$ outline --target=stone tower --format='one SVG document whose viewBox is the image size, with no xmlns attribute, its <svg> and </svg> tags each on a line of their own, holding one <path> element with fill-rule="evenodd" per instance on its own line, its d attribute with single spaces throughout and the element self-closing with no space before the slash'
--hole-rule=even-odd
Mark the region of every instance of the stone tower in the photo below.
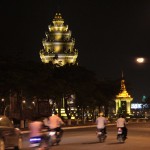
<svg viewBox="0 0 150 150">
<path fill-rule="evenodd" d="M 42 44 L 43 42 L 43 48 L 44 49 L 40 50 L 40 57 L 42 62 L 45 63 L 51 63 L 54 65 L 59 66 L 63 66 L 67 64 L 73 64 L 73 65 L 77 63 L 78 51 L 74 48 L 75 44 L 75 39 L 71 37 L 71 32 L 72 31 L 68 30 L 68 25 L 64 25 L 64 20 L 61 15 L 60 13 L 56 13 L 51 25 L 48 26 L 49 32 L 45 33 L 46 36 L 44 40 L 43 38 Z"/>
</svg>

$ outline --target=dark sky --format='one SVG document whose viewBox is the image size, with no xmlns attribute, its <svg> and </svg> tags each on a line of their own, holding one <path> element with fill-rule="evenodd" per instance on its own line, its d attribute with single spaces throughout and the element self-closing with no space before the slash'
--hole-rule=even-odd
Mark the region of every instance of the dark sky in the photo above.
<svg viewBox="0 0 150 150">
<path fill-rule="evenodd" d="M 80 65 L 92 70 L 97 74 L 99 78 L 117 79 L 121 77 L 121 71 L 123 70 L 125 78 L 131 85 L 132 89 L 130 94 L 134 99 L 136 101 L 141 100 L 143 95 L 150 96 L 150 61 L 149 63 L 150 55 L 149 51 L 150 49 L 150 0 L 144 0 L 140 1 L 134 0 L 0 0 L 0 50 L 1 54 L 21 54 L 26 59 L 32 59 L 40 61 L 39 52 L 42 47 L 42 39 L 45 38 L 45 34 L 48 30 L 48 26 L 51 22 L 55 14 L 58 10 L 61 12 L 66 24 L 69 25 L 69 28 L 72 32 L 72 37 L 76 38 L 76 43 L 75 47 L 78 49 L 79 53 L 78 61 Z M 143 64 L 138 64 L 134 61 L 136 57 L 146 57 L 147 62 Z"/>
</svg>

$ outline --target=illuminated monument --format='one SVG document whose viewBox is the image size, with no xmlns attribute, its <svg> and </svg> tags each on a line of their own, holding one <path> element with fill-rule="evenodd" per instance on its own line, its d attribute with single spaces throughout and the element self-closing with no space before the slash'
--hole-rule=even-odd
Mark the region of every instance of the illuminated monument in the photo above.
<svg viewBox="0 0 150 150">
<path fill-rule="evenodd" d="M 75 42 L 75 41 L 71 36 L 71 32 L 72 31 L 68 30 L 68 25 L 64 25 L 64 20 L 61 15 L 60 13 L 56 13 L 54 18 L 52 22 L 53 24 L 48 26 L 49 32 L 46 33 L 46 38 L 42 40 L 43 45 L 43 49 L 41 50 L 40 51 L 40 57 L 42 62 L 45 63 L 51 63 L 57 66 L 62 66 L 68 64 L 76 64 L 76 60 L 78 56 L 78 51 L 74 48 Z"/>
<path fill-rule="evenodd" d="M 42 42 L 43 44 L 43 49 L 39 52 L 41 60 L 44 63 L 51 63 L 57 67 L 63 66 L 67 64 L 72 65 L 78 64 L 77 63 L 78 52 L 75 48 L 75 39 L 71 37 L 71 32 L 68 28 L 68 25 L 64 25 L 64 20 L 61 15 L 61 13 L 56 13 L 51 25 L 48 26 L 49 32 L 46 32 L 45 35 L 46 35 L 45 40 L 44 38 Z M 67 117 L 65 109 L 64 97 L 61 99 L 62 103 L 61 112 L 61 116 L 64 117 L 65 120 Z M 43 104 L 45 105 L 47 103 L 49 106 L 49 101 Z M 74 119 L 74 116 L 71 115 L 71 119 Z M 55 109 L 58 111 L 57 105 Z M 43 110 L 43 107 L 42 108 Z"/>
<path fill-rule="evenodd" d="M 121 89 L 118 95 L 116 95 L 116 100 L 115 98 L 116 106 L 116 114 L 121 113 L 131 115 L 131 102 L 133 99 L 128 93 L 126 90 L 125 84 L 125 80 L 123 78 L 121 81 Z"/>
</svg>

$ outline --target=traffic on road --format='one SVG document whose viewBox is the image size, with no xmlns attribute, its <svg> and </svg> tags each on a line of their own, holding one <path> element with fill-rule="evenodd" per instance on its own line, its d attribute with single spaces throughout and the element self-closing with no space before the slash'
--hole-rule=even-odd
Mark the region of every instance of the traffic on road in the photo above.
<svg viewBox="0 0 150 150">
<path fill-rule="evenodd" d="M 136 123 L 134 124 L 128 124 L 128 131 L 129 129 L 128 138 L 124 143 L 119 143 L 117 140 L 117 130 L 116 125 L 108 125 L 107 128 L 107 140 L 106 138 L 105 142 L 102 143 L 101 144 L 97 138 L 96 131 L 96 126 L 93 125 L 93 126 L 74 128 L 76 127 L 70 128 L 64 128 L 64 134 L 61 141 L 59 145 L 55 145 L 51 147 L 51 149 L 56 150 L 90 150 L 94 149 L 113 150 L 119 149 L 124 150 L 128 149 L 130 150 L 134 149 L 139 150 L 143 149 L 145 150 L 149 150 L 150 144 L 149 140 L 150 136 L 150 125 L 141 123 L 138 124 Z M 29 150 L 29 137 L 28 133 L 24 133 L 23 136 L 23 149 L 25 150 Z"/>
</svg>

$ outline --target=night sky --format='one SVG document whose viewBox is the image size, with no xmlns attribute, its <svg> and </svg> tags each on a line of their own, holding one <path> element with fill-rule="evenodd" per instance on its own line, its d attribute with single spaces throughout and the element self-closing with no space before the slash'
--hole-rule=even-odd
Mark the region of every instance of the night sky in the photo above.
<svg viewBox="0 0 150 150">
<path fill-rule="evenodd" d="M 78 49 L 79 54 L 78 59 L 79 65 L 95 72 L 100 79 L 106 78 L 115 80 L 121 78 L 121 72 L 123 71 L 126 80 L 132 88 L 129 94 L 134 97 L 134 101 L 140 101 L 143 95 L 150 96 L 150 52 L 149 54 L 150 46 L 150 0 L 144 0 L 140 1 L 134 0 L 0 0 L 0 51 L 2 55 L 13 54 L 21 54 L 26 60 L 31 59 L 36 61 L 40 61 L 39 52 L 42 47 L 42 39 L 45 38 L 45 34 L 48 30 L 48 26 L 52 21 L 56 12 L 60 11 L 65 22 L 69 27 L 72 32 L 72 37 L 75 38 L 76 42 L 75 48 Z M 145 57 L 147 61 L 143 64 L 137 64 L 135 60 L 136 57 Z"/>
</svg>

